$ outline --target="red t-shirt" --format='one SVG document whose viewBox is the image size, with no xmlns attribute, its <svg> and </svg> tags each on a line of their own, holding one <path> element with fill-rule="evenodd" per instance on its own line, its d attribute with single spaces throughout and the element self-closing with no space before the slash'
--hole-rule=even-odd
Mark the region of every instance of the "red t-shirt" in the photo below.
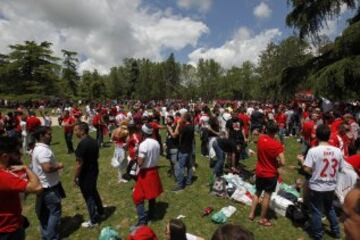
<svg viewBox="0 0 360 240">
<path fill-rule="evenodd" d="M 309 112 L 305 111 L 302 113 L 302 114 L 303 119 L 307 119 L 305 118 L 309 117 Z"/>
<path fill-rule="evenodd" d="M 329 144 L 340 149 L 343 153 L 345 157 L 349 155 L 348 146 L 348 144 L 345 140 L 344 142 L 344 137 L 341 136 L 335 133 L 331 133 L 329 140 Z"/>
<path fill-rule="evenodd" d="M 274 139 L 267 135 L 264 134 L 259 137 L 257 145 L 257 158 L 258 158 L 256 166 L 256 176 L 259 177 L 264 178 L 277 177 L 278 173 L 277 169 L 278 167 L 277 158 L 280 153 L 284 152 L 284 148 L 282 144 L 278 141 Z"/>
<path fill-rule="evenodd" d="M 150 124 L 153 129 L 153 132 L 152 137 L 156 140 L 160 137 L 159 130 L 161 127 L 161 125 L 156 122 L 151 122 L 150 121 L 149 126 Z"/>
<path fill-rule="evenodd" d="M 132 160 L 135 159 L 136 155 L 136 150 L 137 152 L 136 146 L 140 145 L 141 137 L 139 133 L 135 133 L 131 135 L 128 140 L 128 150 L 129 156 Z"/>
<path fill-rule="evenodd" d="M 355 154 L 357 155 L 353 155 L 346 158 L 345 159 L 354 169 L 358 174 L 359 176 L 360 172 L 360 154 Z"/>
<path fill-rule="evenodd" d="M 337 132 L 339 127 L 343 122 L 344 121 L 340 118 L 336 118 L 338 119 L 335 119 L 333 123 L 331 125 L 331 132 Z"/>
<path fill-rule="evenodd" d="M 277 114 L 275 118 L 280 128 L 285 128 L 287 116 L 283 113 L 282 112 L 278 114 Z"/>
<path fill-rule="evenodd" d="M 37 127 L 41 126 L 41 122 L 40 119 L 35 116 L 29 116 L 26 121 L 26 127 L 28 132 L 34 132 Z"/>
<path fill-rule="evenodd" d="M 77 117 L 81 116 L 82 113 L 81 112 L 78 108 L 74 107 L 73 109 L 72 107 L 71 114 L 72 116 Z"/>
<path fill-rule="evenodd" d="M 312 139 L 312 133 L 313 135 L 315 128 L 314 130 L 315 125 L 314 121 L 310 120 L 309 121 L 305 121 L 303 125 L 303 132 L 304 140 L 308 143 L 310 143 Z"/>
<path fill-rule="evenodd" d="M 71 124 L 71 125 L 75 123 L 75 121 L 76 121 L 74 117 L 70 116 L 68 117 L 64 117 L 63 122 L 64 125 L 67 124 Z M 64 128 L 65 133 L 69 133 L 73 132 L 74 126 L 64 126 Z"/>
<path fill-rule="evenodd" d="M 250 119 L 248 115 L 241 113 L 238 116 L 238 118 L 242 121 L 244 125 L 243 126 L 244 131 L 247 137 L 249 133 L 249 131 Z"/>
<path fill-rule="evenodd" d="M 101 119 L 101 114 L 99 113 L 97 113 L 93 118 L 92 122 L 93 126 L 97 126 L 100 125 Z"/>
<path fill-rule="evenodd" d="M 13 232 L 19 229 L 22 225 L 22 219 L 21 215 L 22 209 L 19 194 L 20 192 L 24 192 L 28 184 L 26 180 L 20 178 L 20 177 L 13 173 L 0 169 L 0 233 L 8 233 Z"/>
</svg>

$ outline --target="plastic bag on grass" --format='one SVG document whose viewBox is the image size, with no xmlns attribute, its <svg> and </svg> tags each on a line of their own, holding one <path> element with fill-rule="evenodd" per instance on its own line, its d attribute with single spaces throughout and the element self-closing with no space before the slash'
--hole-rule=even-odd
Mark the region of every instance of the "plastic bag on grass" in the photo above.
<svg viewBox="0 0 360 240">
<path fill-rule="evenodd" d="M 106 227 L 102 228 L 100 235 L 98 239 L 99 240 L 121 240 L 121 238 L 119 236 L 117 231 L 110 227 Z"/>
</svg>

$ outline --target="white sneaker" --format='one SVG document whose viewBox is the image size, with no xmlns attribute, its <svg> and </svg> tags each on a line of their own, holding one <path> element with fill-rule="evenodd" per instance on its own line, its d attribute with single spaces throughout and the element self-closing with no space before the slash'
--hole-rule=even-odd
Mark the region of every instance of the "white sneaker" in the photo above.
<svg viewBox="0 0 360 240">
<path fill-rule="evenodd" d="M 128 181 L 124 179 L 120 179 L 119 178 L 118 183 L 127 183 Z"/>
<path fill-rule="evenodd" d="M 95 224 L 91 223 L 90 219 L 89 221 L 84 222 L 80 225 L 84 228 L 93 228 L 98 226 L 98 225 L 96 222 Z"/>
</svg>

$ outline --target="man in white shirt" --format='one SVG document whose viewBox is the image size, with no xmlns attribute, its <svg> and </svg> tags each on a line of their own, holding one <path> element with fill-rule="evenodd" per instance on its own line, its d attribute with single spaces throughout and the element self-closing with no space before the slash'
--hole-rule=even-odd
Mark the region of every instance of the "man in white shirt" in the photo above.
<svg viewBox="0 0 360 240">
<path fill-rule="evenodd" d="M 140 143 L 138 153 L 137 162 L 140 170 L 137 176 L 136 182 L 133 193 L 133 200 L 135 204 L 138 217 L 138 223 L 132 227 L 136 227 L 140 225 L 146 225 L 148 221 L 154 217 L 155 209 L 155 200 L 163 191 L 163 190 L 159 174 L 158 175 L 157 165 L 160 158 L 160 146 L 158 142 L 152 138 L 151 138 L 153 130 L 150 124 L 144 124 L 141 129 L 142 135 L 144 140 Z M 147 215 L 145 212 L 145 208 L 144 203 L 145 199 L 149 201 L 149 210 Z"/>
<path fill-rule="evenodd" d="M 60 239 L 59 232 L 61 213 L 61 199 L 65 196 L 64 191 L 61 185 L 58 171 L 63 168 L 63 164 L 56 161 L 54 154 L 50 148 L 50 144 L 52 136 L 50 127 L 41 126 L 37 128 L 33 134 L 37 142 L 32 153 L 32 170 L 39 178 L 44 191 L 37 196 L 35 210 L 41 226 L 41 235 L 43 240 L 53 240 Z"/>
<path fill-rule="evenodd" d="M 332 204 L 334 198 L 338 174 L 343 167 L 344 162 L 343 155 L 340 149 L 332 146 L 328 142 L 330 135 L 330 128 L 326 125 L 319 125 L 316 130 L 316 136 L 319 142 L 318 146 L 314 147 L 309 150 L 303 165 L 305 171 L 311 175 L 309 182 L 310 194 L 310 205 L 312 218 L 311 231 L 313 239 L 322 239 L 323 235 L 322 222 L 322 209 L 329 220 L 332 235 L 336 238 L 340 238 L 340 231 L 338 222 L 334 208 Z"/>
</svg>

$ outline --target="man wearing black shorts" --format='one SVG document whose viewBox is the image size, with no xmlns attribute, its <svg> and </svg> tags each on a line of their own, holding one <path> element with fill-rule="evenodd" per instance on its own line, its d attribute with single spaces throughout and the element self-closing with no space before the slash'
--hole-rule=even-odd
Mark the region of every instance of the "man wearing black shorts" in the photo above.
<svg viewBox="0 0 360 240">
<path fill-rule="evenodd" d="M 275 191 L 278 175 L 278 168 L 285 164 L 284 149 L 283 145 L 275 139 L 275 135 L 276 135 L 278 131 L 278 127 L 276 123 L 270 120 L 267 125 L 267 134 L 260 135 L 257 144 L 257 158 L 258 158 L 256 166 L 256 193 L 253 200 L 251 210 L 249 216 L 249 220 L 254 220 L 256 207 L 259 202 L 259 198 L 264 190 L 264 196 L 262 201 L 262 205 L 261 214 L 259 222 L 260 225 L 268 227 L 272 226 L 270 222 L 267 217 L 267 213 L 269 206 L 271 194 Z"/>
</svg>

